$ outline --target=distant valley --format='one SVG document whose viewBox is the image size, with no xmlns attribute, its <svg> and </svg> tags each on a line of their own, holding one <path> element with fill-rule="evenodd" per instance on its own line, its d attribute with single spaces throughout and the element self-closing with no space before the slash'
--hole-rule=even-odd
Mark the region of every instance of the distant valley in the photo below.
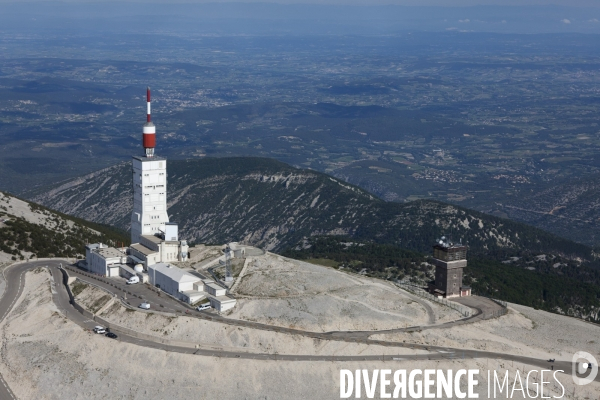
<svg viewBox="0 0 600 400">
<path fill-rule="evenodd" d="M 51 182 L 62 181 L 125 161 L 136 152 L 144 113 L 143 90 L 152 85 L 154 98 L 153 112 L 161 153 L 171 159 L 246 156 L 274 158 L 294 166 L 323 172 L 362 188 L 387 201 L 437 200 L 525 222 L 590 246 L 598 244 L 593 215 L 568 214 L 558 195 L 551 205 L 534 194 L 600 174 L 600 146 L 597 41 L 594 35 L 504 35 L 480 32 L 398 33 L 386 37 L 304 36 L 291 40 L 276 36 L 197 36 L 187 31 L 172 35 L 155 34 L 147 38 L 129 33 L 92 34 L 72 42 L 36 33 L 26 41 L 4 34 L 5 56 L 0 68 L 0 188 L 20 195 Z M 579 197 L 577 209 L 594 209 L 593 198 Z"/>
<path fill-rule="evenodd" d="M 541 191 L 523 190 L 517 195 L 506 199 L 498 199 L 495 204 L 490 206 L 486 211 L 530 224 L 554 233 L 560 236 L 591 246 L 597 246 L 600 241 L 600 174 L 594 174 L 586 177 L 560 182 Z"/>
<path fill-rule="evenodd" d="M 243 157 L 168 161 L 169 197 L 169 213 L 174 221 L 179 222 L 184 236 L 195 242 L 220 242 L 238 240 L 273 250 L 281 250 L 294 245 L 304 238 L 317 235 L 338 235 L 387 243 L 422 252 L 428 252 L 432 243 L 443 234 L 469 244 L 473 251 L 507 257 L 523 251 L 560 253 L 566 256 L 591 261 L 593 256 L 590 248 L 558 237 L 533 227 L 436 201 L 424 200 L 407 203 L 385 202 L 364 190 L 335 178 L 312 170 L 298 169 L 272 159 Z M 28 194 L 32 200 L 65 213 L 124 229 L 128 228 L 132 207 L 131 164 L 123 163 Z"/>
<path fill-rule="evenodd" d="M 432 245 L 442 234 L 469 245 L 469 278 L 479 292 L 554 311 L 561 310 L 579 316 L 596 315 L 593 307 L 600 306 L 600 270 L 596 256 L 590 247 L 567 240 L 530 226 L 464 208 L 429 200 L 421 200 L 408 203 L 386 202 L 355 186 L 316 171 L 299 169 L 272 159 L 240 157 L 168 161 L 168 203 L 171 220 L 179 223 L 182 236 L 194 243 L 220 244 L 230 241 L 240 241 L 296 257 L 334 260 L 334 265 L 341 265 L 385 279 L 418 278 L 422 282 L 430 277 L 431 269 L 418 267 L 430 254 Z M 132 209 L 131 164 L 123 163 L 31 193 L 29 197 L 35 201 L 62 212 L 124 229 L 128 228 Z M 310 240 L 331 236 L 343 241 L 371 244 L 375 246 L 372 251 L 341 257 L 339 247 L 335 243 L 316 252 Z M 524 284 L 540 289 L 531 291 L 517 289 Z M 389 254 L 386 262 L 380 254 Z"/>
</svg>

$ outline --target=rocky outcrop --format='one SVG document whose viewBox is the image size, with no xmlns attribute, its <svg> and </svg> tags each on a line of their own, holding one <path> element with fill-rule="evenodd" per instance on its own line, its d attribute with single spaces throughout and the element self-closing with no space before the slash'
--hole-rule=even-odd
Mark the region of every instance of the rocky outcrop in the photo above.
<svg viewBox="0 0 600 400">
<path fill-rule="evenodd" d="M 228 241 L 242 241 L 271 250 L 279 250 L 295 245 L 305 237 L 316 235 L 337 235 L 394 244 L 414 250 L 428 252 L 433 241 L 443 235 L 451 235 L 455 240 L 462 239 L 473 251 L 492 252 L 528 249 L 532 251 L 561 253 L 583 258 L 592 258 L 590 249 L 525 225 L 447 204 L 424 200 L 403 204 L 384 201 L 357 187 L 327 175 L 310 170 L 301 170 L 271 159 L 255 158 L 209 158 L 200 160 L 168 160 L 168 183 L 169 213 L 173 221 L 179 222 L 182 236 L 194 242 L 221 243 Z M 87 219 L 128 229 L 132 205 L 131 168 L 130 163 L 123 163 L 62 184 L 46 193 L 35 195 L 34 200 L 52 208 Z"/>
</svg>

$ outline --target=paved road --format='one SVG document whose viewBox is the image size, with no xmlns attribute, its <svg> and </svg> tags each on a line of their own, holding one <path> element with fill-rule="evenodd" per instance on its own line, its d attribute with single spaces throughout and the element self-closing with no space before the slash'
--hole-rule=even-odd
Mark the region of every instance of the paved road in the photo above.
<svg viewBox="0 0 600 400">
<path fill-rule="evenodd" d="M 191 307 L 172 298 L 163 292 L 143 284 L 127 285 L 125 278 L 107 278 L 92 274 L 75 267 L 67 266 L 69 276 L 74 276 L 81 280 L 98 286 L 122 298 L 126 296 L 126 302 L 136 308 L 141 302 L 148 302 L 154 310 L 175 313 L 184 313 L 189 316 L 230 325 L 284 333 L 328 340 L 347 340 L 371 343 L 369 337 L 376 334 L 391 334 L 417 330 L 446 329 L 455 326 L 476 322 L 484 319 L 492 313 L 487 311 L 502 309 L 499 305 L 488 299 L 479 297 L 471 299 L 469 306 L 477 310 L 471 317 L 439 324 L 405 327 L 374 331 L 345 331 L 313 332 L 229 318 L 221 316 L 212 311 L 198 312 Z"/>
<path fill-rule="evenodd" d="M 124 342 L 151 348 L 174 352 L 224 358 L 264 360 L 301 361 L 371 361 L 394 362 L 413 360 L 449 360 L 483 358 L 512 361 L 545 369 L 549 369 L 550 364 L 545 360 L 509 354 L 413 344 L 400 342 L 388 342 L 366 339 L 359 334 L 363 332 L 341 332 L 319 333 L 299 331 L 309 336 L 325 340 L 341 340 L 351 342 L 360 342 L 389 347 L 390 351 L 386 354 L 378 355 L 344 356 L 304 355 L 257 353 L 253 353 L 173 346 L 130 336 L 118 329 L 113 329 L 118 335 L 118 340 Z M 53 301 L 69 320 L 86 329 L 92 329 L 96 323 L 80 314 L 70 303 L 68 294 L 63 283 L 63 276 L 58 267 L 61 261 L 40 261 L 12 266 L 5 273 L 7 284 L 4 294 L 0 301 L 0 322 L 6 317 L 23 291 L 24 277 L 26 271 L 36 267 L 48 266 L 53 277 Z M 0 377 L 0 400 L 14 400 L 14 396 L 4 381 Z M 393 355 L 393 348 L 409 348 L 415 350 L 420 350 L 420 354 L 406 355 Z M 559 361 L 554 363 L 554 369 L 564 370 L 566 374 L 571 374 L 571 363 Z M 270 330 L 285 331 L 272 326 Z M 211 319 L 217 316 L 202 316 Z M 600 375 L 595 379 L 600 382 Z"/>
</svg>

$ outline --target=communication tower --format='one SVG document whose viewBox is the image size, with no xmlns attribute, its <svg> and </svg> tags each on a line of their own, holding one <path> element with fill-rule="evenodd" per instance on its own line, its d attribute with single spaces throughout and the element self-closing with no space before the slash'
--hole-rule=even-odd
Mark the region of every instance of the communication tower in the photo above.
<svg viewBox="0 0 600 400">
<path fill-rule="evenodd" d="M 231 267 L 231 249 L 228 244 L 225 249 L 225 282 L 232 282 L 233 280 L 232 272 Z"/>
</svg>

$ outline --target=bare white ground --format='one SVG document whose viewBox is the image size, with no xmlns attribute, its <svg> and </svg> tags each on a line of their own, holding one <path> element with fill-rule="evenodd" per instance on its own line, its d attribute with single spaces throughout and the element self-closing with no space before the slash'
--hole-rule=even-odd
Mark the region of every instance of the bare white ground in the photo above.
<svg viewBox="0 0 600 400">
<path fill-rule="evenodd" d="M 457 312 L 411 295 L 384 281 L 351 275 L 334 269 L 269 254 L 257 257 L 249 265 L 236 288 L 235 294 L 238 299 L 238 304 L 229 317 L 261 322 L 279 326 L 326 332 L 336 330 L 378 330 L 430 324 L 432 319 L 439 322 L 461 318 Z"/>
<path fill-rule="evenodd" d="M 492 360 L 416 361 L 391 360 L 384 362 L 297 362 L 237 360 L 170 353 L 123 343 L 85 332 L 62 316 L 51 301 L 48 273 L 27 273 L 25 290 L 7 319 L 0 324 L 2 342 L 0 372 L 19 399 L 99 399 L 107 397 L 121 399 L 199 399 L 208 398 L 231 399 L 339 399 L 340 369 L 366 369 L 370 372 L 376 369 L 453 369 L 480 369 L 476 391 L 480 398 L 487 398 L 487 370 L 511 371 L 511 377 L 516 369 L 528 372 L 532 367 Z M 571 319 L 531 310 L 526 313 L 538 324 L 561 324 L 567 329 L 574 323 Z M 600 384 L 593 384 L 575 389 L 575 397 L 594 399 L 600 397 Z M 527 329 L 526 317 L 517 317 L 504 321 L 507 331 L 516 323 L 515 329 Z M 573 387 L 569 377 L 558 375 L 566 390 L 565 398 L 572 399 Z M 551 384 L 546 386 L 545 396 L 560 395 L 560 388 Z M 571 334 L 582 343 L 588 340 L 587 332 Z M 468 327 L 475 333 L 482 331 L 481 326 Z M 512 398 L 523 398 L 518 390 Z M 536 342 L 539 347 L 544 338 L 540 337 Z M 379 386 L 374 395 L 379 398 Z M 362 398 L 366 398 L 363 386 Z"/>
</svg>

